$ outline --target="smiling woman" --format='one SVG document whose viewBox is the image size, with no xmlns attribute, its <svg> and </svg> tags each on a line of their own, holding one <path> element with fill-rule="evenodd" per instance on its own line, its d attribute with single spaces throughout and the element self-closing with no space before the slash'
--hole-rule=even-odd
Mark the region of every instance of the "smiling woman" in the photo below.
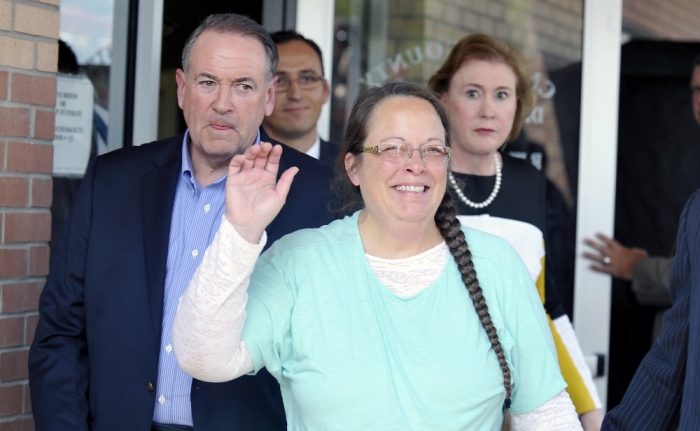
<svg viewBox="0 0 700 431">
<path fill-rule="evenodd" d="M 521 429 L 575 430 L 580 428 L 560 373 L 550 332 L 530 276 L 516 252 L 503 239 L 460 226 L 446 186 L 450 153 L 447 114 L 433 92 L 412 84 L 392 83 L 370 89 L 359 97 L 351 113 L 338 165 L 338 184 L 362 206 L 357 213 L 318 229 L 308 229 L 285 236 L 257 259 L 265 241 L 264 226 L 280 209 L 296 170 L 286 171 L 275 181 L 281 148 L 263 144 L 233 158 L 229 174 L 225 220 L 181 301 L 174 325 L 174 350 L 181 367 L 198 379 L 223 382 L 265 368 L 280 381 L 289 430 L 368 429 L 513 430 L 511 410 Z"/>
</svg>

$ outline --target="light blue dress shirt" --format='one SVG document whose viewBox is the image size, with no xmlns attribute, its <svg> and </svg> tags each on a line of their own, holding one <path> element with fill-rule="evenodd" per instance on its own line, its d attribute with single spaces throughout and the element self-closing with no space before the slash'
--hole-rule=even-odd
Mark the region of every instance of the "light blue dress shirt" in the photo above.
<svg viewBox="0 0 700 431">
<path fill-rule="evenodd" d="M 224 211 L 224 195 L 226 175 L 204 188 L 199 185 L 193 173 L 192 162 L 188 150 L 189 132 L 186 132 L 182 145 L 182 167 L 176 190 L 172 215 L 167 262 L 162 329 L 155 408 L 153 418 L 154 422 L 166 424 L 193 425 L 190 396 L 192 384 L 192 377 L 185 373 L 178 365 L 172 348 L 172 326 L 179 299 L 182 295 L 219 227 Z M 259 130 L 254 144 L 261 142 Z"/>
</svg>

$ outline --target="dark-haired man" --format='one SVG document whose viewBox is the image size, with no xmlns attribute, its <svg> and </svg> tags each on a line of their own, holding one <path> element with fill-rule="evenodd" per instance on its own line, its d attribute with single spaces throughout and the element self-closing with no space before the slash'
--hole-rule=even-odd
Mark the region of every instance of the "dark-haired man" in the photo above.
<svg viewBox="0 0 700 431">
<path fill-rule="evenodd" d="M 90 164 L 51 262 L 50 273 L 40 301 L 40 318 L 29 358 L 30 384 L 36 431 L 151 431 L 189 430 L 206 431 L 235 430 L 286 430 L 285 417 L 278 383 L 267 373 L 216 385 L 193 380 L 178 367 L 171 344 L 171 328 L 178 301 L 203 256 L 223 216 L 225 183 L 230 159 L 262 141 L 271 141 L 260 128 L 264 116 L 271 114 L 275 98 L 277 48 L 265 30 L 254 21 L 236 14 L 208 16 L 190 37 L 183 51 L 183 69 L 177 71 L 177 97 L 189 130 L 184 135 L 106 154 Z M 297 165 L 299 170 L 281 213 L 266 229 L 270 242 L 300 228 L 317 227 L 328 220 L 330 168 L 305 155 L 285 146 L 278 172 Z"/>
<path fill-rule="evenodd" d="M 264 119 L 263 124 L 270 137 L 286 144 L 319 160 L 323 163 L 332 166 L 338 153 L 337 146 L 321 139 L 317 133 L 317 123 L 323 106 L 329 99 L 329 84 L 325 78 L 321 51 L 316 43 L 293 31 L 280 31 L 270 35 L 278 47 L 279 61 L 275 74 L 278 78 L 274 110 L 272 114 Z"/>
</svg>

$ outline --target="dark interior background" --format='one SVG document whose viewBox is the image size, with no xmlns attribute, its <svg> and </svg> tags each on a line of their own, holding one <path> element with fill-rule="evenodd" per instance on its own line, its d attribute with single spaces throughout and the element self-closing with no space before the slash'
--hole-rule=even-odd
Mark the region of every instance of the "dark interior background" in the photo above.
<svg viewBox="0 0 700 431">
<path fill-rule="evenodd" d="M 633 40 L 622 46 L 619 107 L 617 176 L 616 193 L 614 237 L 625 246 L 645 248 L 651 256 L 672 256 L 681 212 L 689 196 L 700 187 L 700 127 L 693 118 L 690 84 L 694 58 L 700 53 L 700 43 L 644 40 Z M 611 321 L 608 398 L 608 410 L 619 404 L 639 364 L 651 346 L 653 320 L 658 308 L 639 304 L 630 290 L 630 283 L 613 278 Z M 552 73 L 550 77 L 557 85 L 558 97 L 555 102 L 568 176 L 571 180 L 573 197 L 577 192 L 578 170 L 581 67 L 579 63 Z"/>
</svg>

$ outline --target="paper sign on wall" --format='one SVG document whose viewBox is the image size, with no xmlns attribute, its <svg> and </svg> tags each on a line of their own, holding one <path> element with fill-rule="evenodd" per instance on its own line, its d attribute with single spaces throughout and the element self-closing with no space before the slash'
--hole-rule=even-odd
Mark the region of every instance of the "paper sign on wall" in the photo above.
<svg viewBox="0 0 700 431">
<path fill-rule="evenodd" d="M 84 175 L 89 160 L 91 145 L 93 117 L 93 98 L 94 90 L 91 81 L 83 75 L 66 75 L 58 74 L 57 79 L 57 101 L 55 111 L 55 136 L 53 141 L 54 149 L 54 175 Z"/>
</svg>

